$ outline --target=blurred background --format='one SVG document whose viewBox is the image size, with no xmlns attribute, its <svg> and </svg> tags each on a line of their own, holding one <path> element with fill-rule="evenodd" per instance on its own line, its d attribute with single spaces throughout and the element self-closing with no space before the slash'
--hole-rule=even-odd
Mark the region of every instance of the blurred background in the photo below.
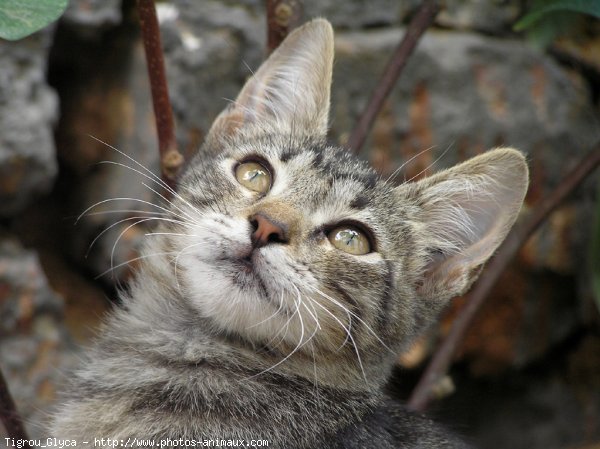
<svg viewBox="0 0 600 449">
<path fill-rule="evenodd" d="M 154 201 L 153 195 L 130 170 L 103 160 L 135 164 L 93 137 L 114 146 L 148 168 L 158 171 L 158 149 L 144 56 L 132 0 L 72 0 L 60 22 L 16 43 L 0 40 L 0 364 L 32 437 L 47 437 L 43 426 L 81 346 L 88 343 L 131 272 L 129 263 L 150 222 L 137 223 L 149 206 L 137 200 Z M 433 27 L 427 31 L 382 110 L 362 154 L 383 174 L 391 174 L 404 162 L 414 157 L 397 175 L 398 181 L 416 179 L 497 146 L 513 146 L 527 153 L 533 178 L 521 219 L 525 218 L 600 139 L 600 21 L 583 15 L 561 14 L 554 24 L 519 34 L 512 27 L 533 5 L 526 0 L 447 0 Z M 598 235 L 598 177 L 596 173 L 562 204 L 523 248 L 503 276 L 462 343 L 449 377 L 430 413 L 483 448 L 600 449 L 600 301 L 594 299 L 592 262 Z M 259 0 L 175 0 L 157 3 L 180 148 L 188 157 L 199 147 L 211 123 L 266 55 L 265 4 Z M 337 28 L 330 140 L 344 144 L 418 4 L 418 0 L 303 0 L 303 18 L 326 17 Z M 440 324 L 400 358 L 389 390 L 400 398 L 407 398 L 439 339 L 446 333 L 463 300 L 458 298 Z M 77 216 L 96 203 L 90 214 L 78 221 Z M 130 199 L 102 202 L 113 197 Z"/>
</svg>

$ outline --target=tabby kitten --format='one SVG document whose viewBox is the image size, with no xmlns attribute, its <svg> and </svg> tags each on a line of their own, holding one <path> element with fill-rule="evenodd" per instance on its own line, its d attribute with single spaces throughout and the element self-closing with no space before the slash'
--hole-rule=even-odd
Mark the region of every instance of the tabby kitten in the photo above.
<svg viewBox="0 0 600 449">
<path fill-rule="evenodd" d="M 132 438 L 155 439 L 155 445 L 178 446 L 187 440 L 194 447 L 207 440 L 268 440 L 270 448 L 451 448 L 466 447 L 452 436 L 385 397 L 383 389 L 398 354 L 433 320 L 449 299 L 465 292 L 508 232 L 520 210 L 529 178 L 524 156 L 512 149 L 496 149 L 421 181 L 394 186 L 347 151 L 326 144 L 333 51 L 333 33 L 329 22 L 318 18 L 293 32 L 245 85 L 236 101 L 218 116 L 204 144 L 182 178 L 168 216 L 154 236 L 148 238 L 138 271 L 120 306 L 108 317 L 101 334 L 68 391 L 70 395 L 54 420 L 53 435 L 92 446 L 102 438 L 135 445 Z"/>
</svg>

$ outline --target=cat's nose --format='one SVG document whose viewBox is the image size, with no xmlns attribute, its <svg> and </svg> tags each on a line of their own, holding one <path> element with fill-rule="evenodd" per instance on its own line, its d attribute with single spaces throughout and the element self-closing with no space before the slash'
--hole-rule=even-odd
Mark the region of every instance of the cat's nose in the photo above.
<svg viewBox="0 0 600 449">
<path fill-rule="evenodd" d="M 255 248 L 259 248 L 267 245 L 270 243 L 288 243 L 287 226 L 274 220 L 262 213 L 253 214 L 249 219 L 254 230 L 251 236 L 252 243 Z"/>
</svg>

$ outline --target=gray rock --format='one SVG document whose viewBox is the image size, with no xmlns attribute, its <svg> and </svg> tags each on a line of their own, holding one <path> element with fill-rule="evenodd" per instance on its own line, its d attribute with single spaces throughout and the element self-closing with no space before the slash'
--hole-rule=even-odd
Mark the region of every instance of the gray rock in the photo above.
<svg viewBox="0 0 600 449">
<path fill-rule="evenodd" d="M 600 129 L 596 126 L 588 88 L 582 77 L 559 66 L 550 58 L 533 50 L 519 40 L 491 38 L 465 32 L 434 31 L 425 35 L 406 67 L 397 85 L 388 99 L 372 138 L 369 156 L 376 164 L 378 157 L 394 164 L 380 167 L 385 172 L 423 150 L 434 147 L 412 163 L 419 169 L 424 168 L 449 147 L 447 154 L 436 164 L 437 168 L 454 164 L 460 160 L 499 145 L 513 146 L 531 155 L 534 162 L 534 174 L 545 178 L 543 187 L 534 177 L 534 187 L 544 191 L 558 182 L 566 171 L 566 159 L 577 160 L 600 138 Z M 336 37 L 337 56 L 334 74 L 332 135 L 343 140 L 347 132 L 353 127 L 393 50 L 404 33 L 399 28 L 379 31 L 338 33 Z"/>
<path fill-rule="evenodd" d="M 152 112 L 152 102 L 142 46 L 139 42 L 132 48 L 127 72 L 118 77 L 116 82 L 106 73 L 100 88 L 90 96 L 95 98 L 110 97 L 119 98 L 112 104 L 101 105 L 104 115 L 123 126 L 109 127 L 105 126 L 95 130 L 94 137 L 100 136 L 106 143 L 101 143 L 87 136 L 79 141 L 79 147 L 87 150 L 96 147 L 95 160 L 88 161 L 82 180 L 81 190 L 73 193 L 73 210 L 75 217 L 90 209 L 74 227 L 75 235 L 71 242 L 73 255 L 80 260 L 97 275 L 106 273 L 101 279 L 111 285 L 126 279 L 129 273 L 127 261 L 138 257 L 137 248 L 144 233 L 154 222 L 146 213 L 161 211 L 151 203 L 162 203 L 156 192 L 161 192 L 158 144 Z M 84 114 L 73 116 L 73 122 L 69 124 L 72 133 L 76 134 L 97 111 L 89 110 Z M 81 92 L 81 101 L 89 98 L 90 90 Z"/>
<path fill-rule="evenodd" d="M 0 355 L 1 367 L 18 410 L 24 419 L 30 435 L 34 437 L 47 437 L 42 425 L 48 418 L 49 407 L 54 403 L 57 386 L 63 382 L 61 370 L 74 365 L 74 353 L 66 350 L 72 348 L 63 321 L 63 300 L 52 291 L 41 268 L 37 256 L 34 252 L 23 249 L 17 241 L 5 235 L 0 235 L 0 324 Z"/>
<path fill-rule="evenodd" d="M 104 26 L 117 25 L 121 20 L 121 0 L 78 0 L 74 1 L 70 1 L 68 6 L 63 16 L 63 20 L 91 29 Z"/>
<path fill-rule="evenodd" d="M 170 4 L 171 11 L 170 18 L 162 21 L 161 26 L 164 38 L 168 79 L 172 104 L 180 127 L 179 134 L 181 143 L 185 147 L 190 135 L 196 132 L 204 136 L 215 117 L 227 104 L 228 100 L 235 99 L 240 87 L 245 80 L 260 63 L 264 57 L 266 37 L 266 21 L 263 7 L 249 7 L 242 5 L 230 5 L 216 1 L 197 2 L 188 0 L 178 0 Z"/>
<path fill-rule="evenodd" d="M 421 3 L 417 0 L 370 0 L 348 1 L 342 2 L 334 0 L 303 0 L 305 16 L 308 19 L 316 17 L 326 17 L 337 28 L 348 28 L 353 29 L 369 27 L 380 27 L 400 24 L 399 23 Z"/>
<path fill-rule="evenodd" d="M 46 84 L 45 77 L 47 49 L 50 37 L 48 32 L 41 32 L 20 41 L 12 42 L 0 40 L 0 129 L 0 216 L 9 216 L 24 208 L 36 196 L 49 190 L 57 173 L 57 167 L 53 137 L 53 126 L 57 120 L 58 110 L 58 102 L 54 91 Z"/>
<path fill-rule="evenodd" d="M 467 30 L 473 30 L 495 34 L 504 34 L 511 31 L 513 26 L 522 13 L 524 2 L 517 0 L 445 0 L 443 8 L 436 19 L 436 23 L 443 26 L 451 28 Z"/>
</svg>

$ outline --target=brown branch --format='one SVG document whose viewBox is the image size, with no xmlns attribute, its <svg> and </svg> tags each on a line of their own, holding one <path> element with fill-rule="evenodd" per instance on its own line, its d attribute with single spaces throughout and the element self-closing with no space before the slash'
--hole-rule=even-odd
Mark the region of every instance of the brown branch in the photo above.
<svg viewBox="0 0 600 449">
<path fill-rule="evenodd" d="M 408 405 L 412 410 L 423 411 L 432 398 L 431 389 L 446 373 L 459 344 L 465 334 L 470 323 L 485 301 L 493 287 L 508 264 L 533 233 L 544 221 L 555 208 L 590 174 L 600 165 L 600 144 L 598 144 L 564 179 L 552 193 L 536 207 L 527 221 L 512 231 L 466 299 L 464 308 L 460 312 L 446 338 L 437 350 L 409 399 Z"/>
<path fill-rule="evenodd" d="M 12 438 L 22 440 L 28 440 L 21 418 L 17 410 L 2 372 L 0 370 L 0 419 L 9 437 Z M 31 447 L 26 442 L 22 447 L 28 449 Z"/>
<path fill-rule="evenodd" d="M 302 10 L 300 0 L 267 0 L 266 6 L 267 10 L 267 47 L 269 53 L 276 49 L 291 30 L 296 27 L 300 20 Z"/>
<path fill-rule="evenodd" d="M 158 136 L 162 178 L 171 188 L 175 188 L 175 181 L 182 167 L 184 159 L 177 147 L 173 114 L 170 102 L 159 28 L 154 1 L 150 0 L 137 0 L 137 7 L 146 57 L 155 117 Z"/>
<path fill-rule="evenodd" d="M 438 0 L 424 0 L 419 9 L 408 26 L 403 38 L 394 53 L 377 85 L 349 139 L 347 146 L 358 154 L 361 149 L 385 100 L 394 86 L 409 58 L 426 29 L 432 24 L 440 8 Z"/>
</svg>

